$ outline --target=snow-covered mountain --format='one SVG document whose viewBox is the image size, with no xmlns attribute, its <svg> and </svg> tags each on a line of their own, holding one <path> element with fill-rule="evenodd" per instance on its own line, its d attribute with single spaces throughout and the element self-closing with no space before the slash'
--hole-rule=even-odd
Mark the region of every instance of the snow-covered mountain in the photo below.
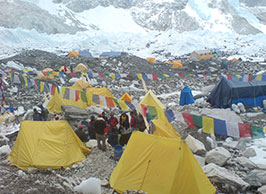
<svg viewBox="0 0 266 194">
<path fill-rule="evenodd" d="M 236 48 L 240 52 L 248 49 L 257 52 L 262 52 L 266 48 L 260 47 L 261 41 L 265 40 L 266 26 L 266 0 L 260 0 L 256 1 L 250 0 L 0 0 L 0 39 L 1 55 L 10 53 L 11 50 L 20 50 L 23 48 L 40 48 L 53 51 L 57 50 L 88 49 L 97 54 L 102 51 L 111 50 L 115 50 L 124 51 L 143 56 L 152 55 L 176 56 L 197 49 L 209 48 L 230 49 Z"/>
</svg>

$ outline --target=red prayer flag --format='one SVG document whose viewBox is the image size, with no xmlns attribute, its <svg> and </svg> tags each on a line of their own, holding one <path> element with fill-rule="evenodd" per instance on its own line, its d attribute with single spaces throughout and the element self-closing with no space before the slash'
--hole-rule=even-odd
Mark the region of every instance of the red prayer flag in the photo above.
<svg viewBox="0 0 266 194">
<path fill-rule="evenodd" d="M 106 100 L 107 107 L 115 107 L 115 105 L 113 99 L 110 97 L 106 97 L 105 96 Z"/>
<path fill-rule="evenodd" d="M 238 123 L 240 137 L 251 137 L 251 135 L 250 124 L 246 123 Z"/>
<path fill-rule="evenodd" d="M 158 80 L 158 74 L 152 74 L 153 78 L 153 80 Z"/>
<path fill-rule="evenodd" d="M 178 74 L 181 78 L 184 74 L 185 73 L 178 73 Z"/>
<path fill-rule="evenodd" d="M 76 76 L 76 72 L 71 72 L 71 76 L 74 77 Z"/>
<path fill-rule="evenodd" d="M 227 79 L 232 80 L 232 75 L 228 74 L 227 77 Z"/>
<path fill-rule="evenodd" d="M 80 93 L 81 92 L 76 90 L 75 93 L 76 93 L 75 97 L 76 95 L 75 101 L 78 101 L 80 98 L 79 99 Z"/>
<path fill-rule="evenodd" d="M 53 96 L 55 93 L 56 85 L 53 84 L 51 88 L 51 95 Z"/>
<path fill-rule="evenodd" d="M 189 128 L 195 128 L 195 126 L 193 122 L 192 115 L 192 114 L 182 112 L 182 115 Z"/>
<path fill-rule="evenodd" d="M 104 78 L 104 73 L 99 73 L 100 76 Z"/>
<path fill-rule="evenodd" d="M 248 81 L 252 81 L 253 77 L 252 73 L 251 75 L 250 73 L 248 76 Z"/>
</svg>

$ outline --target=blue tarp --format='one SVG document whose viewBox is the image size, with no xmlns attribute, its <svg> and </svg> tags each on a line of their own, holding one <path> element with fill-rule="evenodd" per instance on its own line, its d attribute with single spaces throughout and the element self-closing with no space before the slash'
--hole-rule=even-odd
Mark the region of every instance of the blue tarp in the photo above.
<svg viewBox="0 0 266 194">
<path fill-rule="evenodd" d="M 179 105 L 180 104 L 182 106 L 190 104 L 193 104 L 194 102 L 193 96 L 191 90 L 188 86 L 187 86 L 183 88 L 181 92 L 180 101 Z"/>
<path fill-rule="evenodd" d="M 92 57 L 92 54 L 88 51 L 79 51 L 79 52 L 81 56 L 85 56 Z"/>
<path fill-rule="evenodd" d="M 240 102 L 244 104 L 246 106 L 252 106 L 250 107 L 258 106 L 263 107 L 263 100 L 266 100 L 266 82 L 264 81 L 254 81 L 246 82 L 233 80 L 229 80 L 225 78 L 222 78 L 222 79 L 214 88 L 210 94 L 207 100 L 211 105 L 212 107 L 219 108 L 227 108 L 231 107 L 232 104 L 236 104 Z"/>
<path fill-rule="evenodd" d="M 122 52 L 104 52 L 99 56 L 121 56 Z"/>
</svg>

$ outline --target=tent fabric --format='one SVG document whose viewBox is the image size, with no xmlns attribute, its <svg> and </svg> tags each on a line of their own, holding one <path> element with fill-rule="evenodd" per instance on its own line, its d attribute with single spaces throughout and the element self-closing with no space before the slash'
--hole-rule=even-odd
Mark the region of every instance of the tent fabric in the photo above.
<svg viewBox="0 0 266 194">
<path fill-rule="evenodd" d="M 83 56 L 92 57 L 92 54 L 88 51 L 79 51 L 80 55 Z"/>
<path fill-rule="evenodd" d="M 180 102 L 178 103 L 182 106 L 192 104 L 194 103 L 194 99 L 190 88 L 187 86 L 186 86 L 182 89 L 180 97 Z"/>
<path fill-rule="evenodd" d="M 62 111 L 61 106 L 64 105 L 68 105 L 77 107 L 85 109 L 88 107 L 87 103 L 82 101 L 82 99 L 75 100 L 70 98 L 71 99 L 64 99 L 58 92 L 58 90 L 55 90 L 55 93 L 51 98 L 48 103 L 46 108 L 50 111 L 48 112 L 57 113 L 61 113 Z"/>
<path fill-rule="evenodd" d="M 263 107 L 263 102 L 266 98 L 266 82 L 264 81 L 254 81 L 246 82 L 234 80 L 229 80 L 225 78 L 222 78 L 218 84 L 213 89 L 208 97 L 207 101 L 211 104 L 212 107 L 219 108 L 227 108 L 231 107 L 232 104 L 236 104 L 240 102 L 244 104 L 246 106 L 258 106 Z"/>
<path fill-rule="evenodd" d="M 155 129 L 152 134 L 163 137 L 179 139 L 181 137 L 179 133 L 177 133 L 171 124 L 167 121 L 155 119 L 156 120 L 152 120 L 152 122 L 154 125 Z"/>
<path fill-rule="evenodd" d="M 100 54 L 101 57 L 108 56 L 121 56 L 122 54 L 122 52 L 102 52 L 104 53 Z"/>
<path fill-rule="evenodd" d="M 54 75 L 55 76 L 53 73 L 45 75 L 41 72 L 42 73 L 39 73 L 36 77 L 36 79 L 44 80 L 49 79 L 54 79 Z"/>
<path fill-rule="evenodd" d="M 156 62 L 155 58 L 149 57 L 147 58 L 146 59 L 146 60 L 153 64 L 157 63 Z"/>
<path fill-rule="evenodd" d="M 113 171 L 110 178 L 110 186 L 120 193 L 122 193 L 129 189 L 134 190 L 142 190 L 145 192 L 153 194 L 190 194 L 214 194 L 216 191 L 215 187 L 211 184 L 207 177 L 204 173 L 188 146 L 182 139 L 171 139 L 134 131 L 117 165 Z"/>
<path fill-rule="evenodd" d="M 21 121 L 21 126 L 17 138 L 16 142 L 8 158 L 11 164 L 16 166 L 21 169 L 26 170 L 30 167 L 35 167 L 41 169 L 51 168 L 54 169 L 59 169 L 63 167 L 65 168 L 73 164 L 81 161 L 86 158 L 84 154 L 90 153 L 90 151 L 80 140 L 71 127 L 67 121 L 62 120 L 60 121 Z"/>
<path fill-rule="evenodd" d="M 130 101 L 132 101 L 132 97 L 126 92 L 120 99 L 124 101 L 132 102 Z"/>
<path fill-rule="evenodd" d="M 65 66 L 61 66 L 59 69 L 59 72 L 65 72 L 65 68 Z M 69 68 L 67 67 L 66 67 L 67 71 L 66 72 L 69 73 L 71 72 Z"/>
<path fill-rule="evenodd" d="M 172 68 L 182 68 L 183 66 L 179 60 L 174 61 L 172 62 L 173 61 L 168 61 L 169 64 L 172 64 Z"/>
<path fill-rule="evenodd" d="M 90 86 L 92 85 L 87 82 L 81 79 L 77 80 L 73 85 L 73 89 L 74 87 L 76 90 L 80 91 L 89 87 L 92 87 Z"/>
<path fill-rule="evenodd" d="M 79 53 L 75 51 L 70 51 L 72 52 L 68 52 L 70 53 L 66 56 L 69 57 L 80 57 L 81 56 L 80 53 Z"/>
<path fill-rule="evenodd" d="M 88 69 L 84 64 L 80 63 L 75 67 L 74 72 L 87 72 L 88 70 Z"/>
<path fill-rule="evenodd" d="M 205 60 L 210 59 L 212 58 L 212 54 L 211 51 L 207 50 L 199 50 L 197 51 L 193 51 L 190 55 L 190 59 L 194 61 Z"/>
</svg>

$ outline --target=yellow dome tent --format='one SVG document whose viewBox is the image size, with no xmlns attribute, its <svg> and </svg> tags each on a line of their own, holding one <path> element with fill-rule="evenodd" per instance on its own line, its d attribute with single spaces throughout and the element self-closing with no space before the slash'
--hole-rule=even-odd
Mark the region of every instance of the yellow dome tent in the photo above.
<svg viewBox="0 0 266 194">
<path fill-rule="evenodd" d="M 65 72 L 65 68 L 65 66 L 61 66 L 59 69 L 59 72 Z M 69 73 L 71 72 L 69 68 L 67 67 L 66 67 L 67 71 L 66 72 Z"/>
<path fill-rule="evenodd" d="M 183 66 L 179 60 L 174 61 L 172 62 L 173 61 L 168 61 L 169 64 L 172 64 L 172 68 L 182 68 Z"/>
<path fill-rule="evenodd" d="M 149 57 L 147 58 L 146 59 L 146 60 L 153 64 L 157 63 L 156 62 L 155 58 Z"/>
<path fill-rule="evenodd" d="M 92 85 L 87 82 L 81 79 L 77 80 L 73 85 L 72 88 L 76 88 L 75 89 L 80 91 L 89 87 L 92 87 L 90 86 Z"/>
<path fill-rule="evenodd" d="M 110 179 L 110 186 L 118 192 L 123 194 L 127 190 L 141 190 L 147 193 L 154 194 L 215 194 L 216 190 L 202 170 L 201 167 L 188 146 L 183 140 L 179 139 L 166 138 L 140 132 L 134 131 L 131 136 L 127 145 L 118 163 L 112 173 Z"/>
<path fill-rule="evenodd" d="M 35 167 L 41 169 L 45 169 L 49 168 L 56 169 L 65 168 L 75 163 L 80 162 L 85 159 L 86 159 L 85 154 L 90 153 L 90 150 L 81 142 L 79 138 L 75 133 L 67 121 L 63 120 L 59 121 L 28 121 L 24 120 L 26 121 L 21 121 L 21 125 L 17 138 L 16 142 L 8 158 L 11 164 L 16 166 L 21 169 L 26 170 L 30 167 Z"/>
<path fill-rule="evenodd" d="M 68 52 L 70 53 L 66 56 L 69 57 L 80 57 L 81 56 L 80 53 L 79 53 L 75 51 L 70 51 L 72 52 Z"/>
<path fill-rule="evenodd" d="M 88 72 L 88 69 L 84 64 L 80 63 L 75 67 L 74 72 Z"/>
<path fill-rule="evenodd" d="M 143 98 L 140 102 L 140 110 L 142 111 L 142 115 L 145 117 L 144 110 L 143 108 L 145 107 L 155 109 L 156 113 L 157 114 L 156 119 L 152 120 L 156 128 L 155 132 L 154 130 L 153 133 L 154 134 L 160 136 L 179 139 L 180 138 L 180 134 L 178 134 L 169 122 L 167 118 L 164 113 L 165 107 L 159 100 L 151 90 L 149 90 L 149 91 Z"/>
<path fill-rule="evenodd" d="M 124 101 L 132 102 L 130 101 L 132 101 L 132 97 L 126 92 L 120 99 Z"/>
<path fill-rule="evenodd" d="M 42 72 L 37 75 L 36 79 L 54 79 L 55 73 L 54 75 L 54 70 L 50 68 L 46 68 L 42 70 Z"/>
</svg>

